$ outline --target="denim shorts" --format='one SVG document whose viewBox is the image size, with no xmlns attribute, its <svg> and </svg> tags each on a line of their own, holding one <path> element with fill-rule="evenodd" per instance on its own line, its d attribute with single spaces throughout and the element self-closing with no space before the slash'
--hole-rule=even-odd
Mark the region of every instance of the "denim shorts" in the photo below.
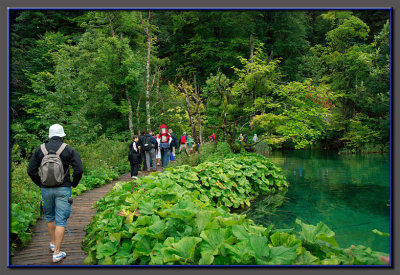
<svg viewBox="0 0 400 275">
<path fill-rule="evenodd" d="M 71 195 L 71 187 L 56 187 L 54 188 L 41 188 L 41 193 L 43 202 L 43 206 L 45 217 L 46 222 L 51 222 L 55 221 L 55 226 L 61 226 L 65 227 L 67 220 L 70 216 L 71 209 L 71 205 L 68 201 L 68 199 Z"/>
</svg>

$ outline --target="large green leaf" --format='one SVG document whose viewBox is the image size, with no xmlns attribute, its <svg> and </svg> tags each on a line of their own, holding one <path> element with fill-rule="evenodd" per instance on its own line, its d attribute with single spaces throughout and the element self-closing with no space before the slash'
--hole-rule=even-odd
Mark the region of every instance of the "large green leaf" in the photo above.
<svg viewBox="0 0 400 275">
<path fill-rule="evenodd" d="M 99 260 L 112 255 L 116 252 L 117 252 L 118 247 L 117 244 L 107 240 L 103 241 L 105 242 L 100 242 L 97 246 L 97 251 L 96 258 L 99 259 Z"/>
<path fill-rule="evenodd" d="M 168 212 L 171 216 L 171 217 L 179 219 L 183 221 L 187 221 L 192 219 L 193 215 L 194 217 L 198 211 L 196 206 L 192 201 L 187 198 L 186 199 L 179 201 L 180 202 L 170 209 L 169 208 Z"/>
<path fill-rule="evenodd" d="M 267 264 L 267 257 L 269 256 L 270 252 L 270 247 L 269 249 L 267 238 L 264 236 L 260 236 L 252 235 L 249 240 L 249 245 L 251 249 L 250 252 L 255 258 L 256 263 L 259 264 Z"/>
<path fill-rule="evenodd" d="M 138 233 L 140 232 L 143 234 L 148 235 L 154 238 L 159 238 L 159 239 L 163 238 L 163 234 L 166 227 L 165 221 L 160 219 L 160 217 L 156 215 L 153 215 L 151 218 L 151 225 L 144 231 L 138 231 Z"/>
<path fill-rule="evenodd" d="M 112 265 L 113 263 L 113 261 L 111 257 L 110 256 L 106 256 L 104 259 L 100 260 L 98 264 L 101 265 Z"/>
<path fill-rule="evenodd" d="M 206 229 L 209 224 L 214 221 L 215 213 L 216 212 L 208 211 L 199 211 L 196 216 L 194 221 L 195 225 L 195 229 L 198 234 L 199 234 L 205 229 Z"/>
<path fill-rule="evenodd" d="M 118 245 L 120 241 L 121 237 L 122 232 L 121 234 L 121 232 L 116 232 L 114 233 L 109 233 L 109 240 L 112 242 L 117 244 Z"/>
<path fill-rule="evenodd" d="M 244 215 L 231 215 L 228 217 L 217 217 L 216 219 L 219 223 L 220 225 L 225 226 L 230 226 L 235 225 L 242 224 L 246 216 Z"/>
<path fill-rule="evenodd" d="M 150 255 L 150 259 L 151 257 L 149 264 L 152 265 L 163 265 L 164 263 L 164 257 L 162 252 L 163 246 L 161 243 L 156 243 L 156 244 L 153 249 Z"/>
<path fill-rule="evenodd" d="M 157 240 L 149 236 L 145 235 L 146 236 L 142 236 L 137 242 L 135 248 L 135 252 L 145 256 L 150 256 L 151 253 L 154 246 L 157 241 Z"/>
<path fill-rule="evenodd" d="M 88 255 L 84 260 L 84 264 L 87 265 L 94 265 L 96 264 L 96 260 L 95 259 L 92 255 Z"/>
<path fill-rule="evenodd" d="M 297 256 L 296 249 L 296 247 L 289 247 L 289 248 L 282 246 L 278 246 L 280 247 L 271 247 L 270 250 L 270 259 L 268 262 L 268 264 L 289 265 L 293 264 Z"/>
<path fill-rule="evenodd" d="M 124 240 L 121 244 L 121 245 L 118 249 L 117 253 L 115 255 L 116 258 L 122 257 L 126 257 L 130 255 L 132 249 L 132 245 L 130 241 L 126 240 Z"/>
<path fill-rule="evenodd" d="M 194 263 L 194 255 L 195 249 L 197 244 L 202 241 L 202 239 L 197 237 L 185 237 L 175 243 L 171 244 L 171 247 L 167 248 L 163 250 L 164 258 L 164 262 L 178 262 L 183 264 L 188 263 Z"/>
<path fill-rule="evenodd" d="M 221 228 L 219 229 L 212 229 L 201 232 L 200 236 L 203 240 L 200 247 L 202 252 L 209 254 L 214 255 L 218 254 L 219 250 L 219 249 L 223 244 L 225 240 L 226 230 Z"/>
<path fill-rule="evenodd" d="M 147 215 L 145 216 L 139 216 L 135 222 L 135 225 L 138 226 L 146 226 L 151 224 L 151 216 L 147 216 Z"/>
<path fill-rule="evenodd" d="M 211 265 L 213 263 L 214 259 L 214 257 L 212 253 L 207 251 L 203 251 L 205 252 L 201 252 L 201 259 L 199 261 L 199 265 Z"/>
<path fill-rule="evenodd" d="M 233 263 L 240 264 L 249 264 L 253 263 L 253 261 L 254 257 L 252 252 L 251 252 L 248 244 L 248 240 L 244 240 L 233 245 L 227 244 L 225 244 L 226 249 L 228 253 L 231 258 Z"/>
<path fill-rule="evenodd" d="M 271 244 L 274 246 L 279 246 L 284 245 L 282 246 L 288 247 L 297 246 L 297 247 L 301 246 L 301 240 L 297 239 L 294 235 L 291 235 L 287 233 L 281 232 L 276 232 L 270 236 Z"/>
<path fill-rule="evenodd" d="M 141 201 L 143 202 L 139 203 L 139 213 L 141 214 L 150 215 L 154 213 L 155 203 L 155 201 Z"/>
<path fill-rule="evenodd" d="M 248 240 L 250 238 L 250 234 L 249 233 L 245 227 L 244 225 L 233 225 L 232 228 L 232 232 L 235 237 L 240 240 Z"/>
<path fill-rule="evenodd" d="M 315 243 L 318 240 L 324 241 L 324 242 L 328 243 L 334 247 L 339 247 L 339 246 L 335 239 L 334 240 L 335 233 L 331 230 L 323 223 L 321 222 L 317 224 L 317 226 L 305 224 L 300 220 L 296 218 L 296 223 L 300 225 L 302 229 L 301 237 L 307 242 L 311 243 Z"/>
<path fill-rule="evenodd" d="M 304 247 L 302 247 L 300 253 L 297 258 L 295 264 L 298 265 L 310 265 L 319 264 L 320 261 L 319 258 L 311 254 L 311 252 L 306 250 Z"/>
</svg>

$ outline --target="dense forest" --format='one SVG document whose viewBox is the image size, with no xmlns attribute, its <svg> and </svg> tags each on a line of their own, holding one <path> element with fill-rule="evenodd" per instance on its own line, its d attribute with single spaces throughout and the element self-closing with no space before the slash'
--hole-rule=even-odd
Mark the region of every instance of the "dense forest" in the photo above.
<svg viewBox="0 0 400 275">
<path fill-rule="evenodd" d="M 353 152 L 365 151 L 380 152 L 389 150 L 390 140 L 390 10 L 140 10 L 10 10 L 10 90 L 11 148 L 14 161 L 29 157 L 34 148 L 46 140 L 49 125 L 59 123 L 63 125 L 70 141 L 81 144 L 90 144 L 102 137 L 115 140 L 126 141 L 133 135 L 150 128 L 157 132 L 163 122 L 178 135 L 185 131 L 202 140 L 214 132 L 218 140 L 227 141 L 233 150 L 237 150 L 236 140 L 240 132 L 250 137 L 255 133 L 273 148 L 305 148 L 314 147 Z"/>
</svg>

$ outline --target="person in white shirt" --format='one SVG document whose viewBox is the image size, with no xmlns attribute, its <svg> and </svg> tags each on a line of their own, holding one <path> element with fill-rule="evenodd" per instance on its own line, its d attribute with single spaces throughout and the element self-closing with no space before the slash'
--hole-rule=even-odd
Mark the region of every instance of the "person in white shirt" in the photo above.
<svg viewBox="0 0 400 275">
<path fill-rule="evenodd" d="M 254 143 L 258 142 L 258 139 L 257 134 L 254 134 L 253 141 Z"/>
</svg>

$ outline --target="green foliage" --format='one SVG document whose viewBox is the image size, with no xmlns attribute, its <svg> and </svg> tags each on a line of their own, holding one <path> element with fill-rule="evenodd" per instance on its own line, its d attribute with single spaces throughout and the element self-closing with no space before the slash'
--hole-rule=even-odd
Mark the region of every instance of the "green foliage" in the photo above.
<svg viewBox="0 0 400 275">
<path fill-rule="evenodd" d="M 379 133 L 377 131 L 373 130 L 367 125 L 363 121 L 369 118 L 361 114 L 357 114 L 354 118 L 350 120 L 348 131 L 344 135 L 342 139 L 346 142 L 347 148 L 354 150 L 360 150 L 368 144 L 374 144 L 376 139 L 379 137 Z"/>
<path fill-rule="evenodd" d="M 165 169 L 164 173 L 152 173 L 133 182 L 118 182 L 110 193 L 96 203 L 97 213 L 85 228 L 87 234 L 82 244 L 84 249 L 88 254 L 84 264 L 94 265 L 259 265 L 362 264 L 383 264 L 378 258 L 387 254 L 375 252 L 365 247 L 350 248 L 351 251 L 337 247 L 333 232 L 321 222 L 318 226 L 308 225 L 298 221 L 302 231 L 273 229 L 273 226 L 265 227 L 256 224 L 244 215 L 230 213 L 225 200 L 235 189 L 234 185 L 257 190 L 264 189 L 268 184 L 264 175 L 269 173 L 274 177 L 283 177 L 268 160 L 258 155 L 233 155 L 224 162 L 216 160 L 212 167 L 208 161 L 195 167 L 184 166 Z M 212 190 L 225 190 L 220 187 L 231 188 L 231 192 L 215 197 Z M 217 172 L 221 183 L 213 188 L 213 177 Z M 213 170 L 213 175 L 206 175 L 208 170 Z M 240 184 L 241 179 L 247 181 L 244 185 Z M 200 193 L 197 188 L 205 188 Z M 257 173 L 258 169 L 264 172 Z"/>
<path fill-rule="evenodd" d="M 311 49 L 311 54 L 305 60 L 305 65 L 319 81 L 330 85 L 336 96 L 334 102 L 338 109 L 334 112 L 330 129 L 326 133 L 326 138 L 337 146 L 357 151 L 365 146 L 370 147 L 379 144 L 383 147 L 387 146 L 389 140 L 388 136 L 390 124 L 387 119 L 390 113 L 390 86 L 388 64 L 389 55 L 387 49 L 390 44 L 387 38 L 389 33 L 387 23 L 383 26 L 379 35 L 375 35 L 374 42 L 370 44 L 364 43 L 368 36 L 369 28 L 364 22 L 350 13 L 328 12 L 322 16 L 332 23 L 332 29 L 326 33 L 327 46 L 317 45 Z M 366 134 L 366 139 L 358 138 Z M 343 144 L 338 144 L 337 140 L 341 140 Z M 373 133 L 369 129 L 374 129 Z"/>
<path fill-rule="evenodd" d="M 390 12 L 383 10 L 299 11 L 152 11 L 150 24 L 152 37 L 150 71 L 151 92 L 149 97 L 152 129 L 165 122 L 178 134 L 189 129 L 184 97 L 178 95 L 169 85 L 181 78 L 192 79 L 195 74 L 201 97 L 205 103 L 201 108 L 204 133 L 209 136 L 214 129 L 220 139 L 228 141 L 233 151 L 239 151 L 236 141 L 238 131 L 261 134 L 269 133 L 271 146 L 279 147 L 283 144 L 294 144 L 298 149 L 320 140 L 336 148 L 353 147 L 344 136 L 349 130 L 350 120 L 360 113 L 368 116 L 364 123 L 379 134 L 369 147 L 389 148 L 390 134 Z M 46 128 L 53 123 L 63 123 L 73 138 L 88 144 L 104 133 L 109 138 L 122 140 L 127 136 L 146 128 L 145 103 L 147 39 L 144 33 L 140 13 L 145 19 L 143 11 L 30 11 L 16 10 L 10 12 L 11 62 L 10 87 L 12 124 L 22 124 L 28 137 L 14 148 L 23 158 L 31 149 L 27 141 L 33 135 L 40 140 L 46 137 Z M 332 117 L 329 125 L 317 118 L 320 106 L 305 100 L 301 91 L 309 80 L 317 90 L 330 89 L 329 98 L 337 109 L 330 110 Z M 254 118 L 265 114 L 262 118 L 264 127 L 251 124 Z M 134 129 L 128 129 L 129 119 Z M 306 113 L 304 121 L 299 115 Z M 252 48 L 255 54 L 250 58 Z M 281 122 L 284 126 L 276 128 Z"/>
<path fill-rule="evenodd" d="M 318 139 L 324 131 L 330 119 L 330 114 L 329 110 L 334 107 L 331 102 L 333 97 L 331 92 L 327 86 L 316 86 L 309 80 L 302 83 L 294 82 L 277 87 L 272 96 L 268 98 L 263 108 L 267 113 L 255 116 L 251 125 L 260 127 L 266 131 L 268 143 L 277 144 L 289 139 L 294 143 L 296 149 L 302 148 Z"/>
<path fill-rule="evenodd" d="M 30 179 L 26 173 L 27 167 L 27 162 L 25 160 L 19 164 L 13 162 L 11 165 L 10 207 L 10 253 L 12 256 L 16 248 L 26 246 L 32 236 L 31 226 L 35 224 L 40 215 L 40 204 L 41 198 L 40 191 L 34 183 Z"/>
<path fill-rule="evenodd" d="M 40 140 L 38 139 L 36 135 L 30 134 L 28 133 L 21 123 L 11 124 L 11 133 L 12 141 L 11 139 L 12 149 L 12 154 L 11 152 L 12 161 L 16 163 L 21 161 L 23 157 L 27 155 L 31 152 L 41 144 Z"/>
<path fill-rule="evenodd" d="M 331 47 L 335 50 L 341 51 L 356 44 L 364 41 L 368 37 L 369 28 L 364 22 L 355 16 L 351 16 L 350 18 L 344 19 L 342 23 L 336 28 L 330 31 L 326 34 L 326 38 L 329 45 Z"/>
</svg>

